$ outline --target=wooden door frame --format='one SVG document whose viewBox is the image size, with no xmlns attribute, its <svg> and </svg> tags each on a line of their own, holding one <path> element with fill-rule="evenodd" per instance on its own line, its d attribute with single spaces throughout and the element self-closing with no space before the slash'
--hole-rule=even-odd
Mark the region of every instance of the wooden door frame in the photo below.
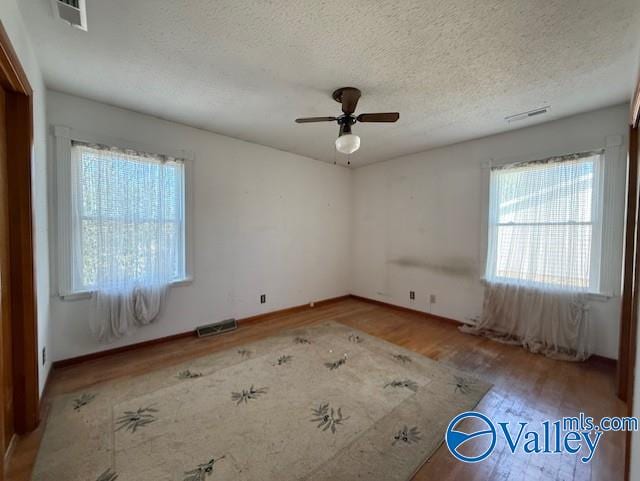
<svg viewBox="0 0 640 481">
<path fill-rule="evenodd" d="M 626 240 L 623 279 L 623 290 L 618 367 L 618 396 L 627 403 L 628 416 L 633 416 L 634 405 L 635 370 L 637 351 L 638 321 L 640 294 L 640 210 L 638 204 L 638 172 L 640 160 L 640 74 L 632 102 L 630 115 L 628 183 L 627 215 L 625 236 Z M 626 434 L 624 475 L 626 481 L 630 481 L 631 449 L 633 433 L 628 430 Z"/>
<path fill-rule="evenodd" d="M 637 152 L 637 144 L 638 140 L 637 131 L 632 120 L 629 129 L 629 139 L 627 176 L 628 180 L 625 231 L 625 247 L 623 265 L 623 287 L 622 291 L 618 357 L 617 370 L 617 389 L 618 397 L 629 404 L 632 397 L 632 387 L 629 382 L 632 366 L 630 362 L 631 348 L 632 348 L 631 337 L 632 320 L 634 311 L 634 300 L 636 296 L 636 256 L 637 252 L 636 231 L 636 226 L 638 218 L 638 163 L 636 158 L 634 161 L 634 152 Z"/>
<path fill-rule="evenodd" d="M 33 136 L 33 92 L 25 72 L 0 20 L 0 84 L 7 94 L 7 140 L 9 212 L 10 285 L 10 301 L 13 356 L 14 421 L 16 434 L 23 434 L 32 431 L 38 426 L 40 418 L 39 410 L 38 347 L 34 250 L 33 235 L 32 185 L 31 179 Z"/>
</svg>

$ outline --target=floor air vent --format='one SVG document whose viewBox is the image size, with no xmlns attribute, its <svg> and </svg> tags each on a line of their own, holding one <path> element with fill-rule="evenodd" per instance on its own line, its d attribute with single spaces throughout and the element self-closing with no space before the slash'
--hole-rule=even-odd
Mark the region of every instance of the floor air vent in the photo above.
<svg viewBox="0 0 640 481">
<path fill-rule="evenodd" d="M 229 319 L 223 321 L 202 326 L 196 328 L 196 333 L 198 337 L 204 337 L 211 336 L 234 330 L 237 328 L 237 323 L 235 319 Z"/>
</svg>

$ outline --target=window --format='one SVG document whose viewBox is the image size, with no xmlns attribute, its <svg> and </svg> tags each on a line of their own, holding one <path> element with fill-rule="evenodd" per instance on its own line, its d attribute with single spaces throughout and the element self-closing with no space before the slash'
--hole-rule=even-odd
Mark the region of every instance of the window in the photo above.
<svg viewBox="0 0 640 481">
<path fill-rule="evenodd" d="M 70 165 L 70 260 L 69 287 L 71 292 L 89 291 L 141 284 L 166 283 L 182 280 L 186 277 L 185 224 L 185 168 L 183 160 L 72 141 Z"/>
<path fill-rule="evenodd" d="M 601 200 L 602 194 L 602 152 L 592 152 L 492 168 L 490 184 L 489 226 L 486 278 L 490 281 L 534 285 L 553 288 L 599 292 L 600 249 L 602 230 Z"/>
</svg>

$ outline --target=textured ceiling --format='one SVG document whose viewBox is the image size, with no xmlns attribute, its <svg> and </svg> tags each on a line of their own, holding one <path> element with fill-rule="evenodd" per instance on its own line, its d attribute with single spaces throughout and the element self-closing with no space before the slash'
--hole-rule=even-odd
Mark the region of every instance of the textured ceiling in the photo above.
<svg viewBox="0 0 640 481">
<path fill-rule="evenodd" d="M 397 124 L 358 124 L 353 130 L 362 137 L 362 148 L 351 158 L 356 166 L 455 142 L 521 127 L 629 100 L 636 71 L 640 33 L 640 3 L 636 0 L 350 0 L 88 0 L 88 33 L 74 29 L 53 18 L 50 0 L 20 0 L 20 8 L 32 37 L 48 87 L 333 163 L 337 126 L 332 123 L 299 125 L 292 122 L 298 116 L 337 115 L 340 106 L 329 97 L 336 87 L 352 85 L 364 91 L 357 112 L 398 110 L 402 114 Z M 508 125 L 504 116 L 551 104 L 550 114 Z"/>
</svg>

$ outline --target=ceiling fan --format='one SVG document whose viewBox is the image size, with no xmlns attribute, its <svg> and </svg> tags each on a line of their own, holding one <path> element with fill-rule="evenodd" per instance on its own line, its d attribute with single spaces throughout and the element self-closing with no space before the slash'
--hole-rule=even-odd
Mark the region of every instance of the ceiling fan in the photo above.
<svg viewBox="0 0 640 481">
<path fill-rule="evenodd" d="M 336 121 L 339 126 L 339 135 L 335 143 L 336 149 L 340 152 L 346 154 L 350 154 L 358 150 L 360 146 L 360 137 L 352 133 L 351 127 L 357 122 L 396 122 L 399 118 L 399 112 L 373 113 L 366 113 L 354 115 L 358 101 L 361 96 L 361 91 L 353 87 L 345 87 L 337 89 L 333 92 L 332 96 L 335 101 L 342 104 L 342 110 L 343 114 L 336 117 L 329 116 L 325 117 L 319 117 L 299 118 L 294 121 L 297 123 L 306 123 L 330 121 Z"/>
</svg>

